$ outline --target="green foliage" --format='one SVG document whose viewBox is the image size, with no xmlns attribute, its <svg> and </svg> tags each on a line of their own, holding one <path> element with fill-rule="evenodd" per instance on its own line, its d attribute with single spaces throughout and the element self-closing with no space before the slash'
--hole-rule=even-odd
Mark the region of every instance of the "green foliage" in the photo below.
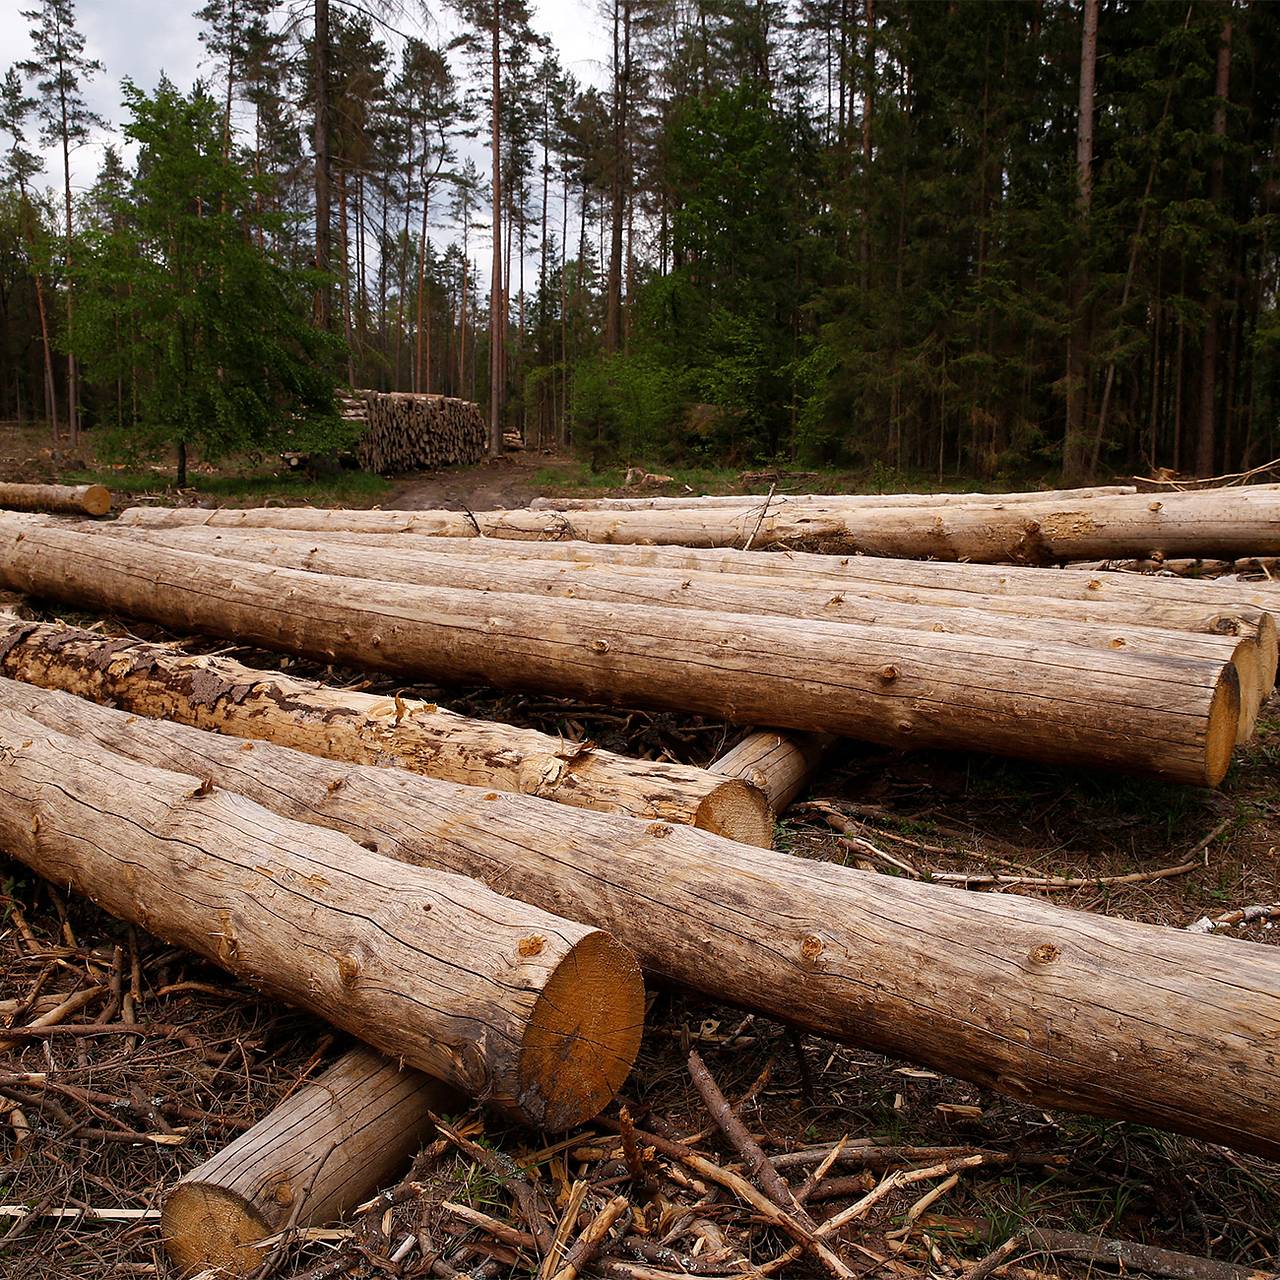
<svg viewBox="0 0 1280 1280">
<path fill-rule="evenodd" d="M 117 443 L 127 453 L 164 444 L 196 444 L 210 460 L 248 449 L 326 450 L 349 442 L 350 430 L 336 414 L 333 395 L 341 344 L 312 325 L 309 314 L 312 274 L 291 266 L 256 240 L 257 228 L 275 230 L 280 217 L 256 211 L 255 185 L 246 161 L 224 157 L 218 105 L 199 88 L 187 98 L 166 82 L 150 97 L 126 83 L 125 97 L 133 117 L 124 132 L 139 147 L 137 169 L 127 199 L 105 196 L 117 216 L 86 231 L 76 257 L 80 301 L 71 343 L 92 379 L 133 381 L 141 412 Z"/>
<path fill-rule="evenodd" d="M 680 445 L 683 400 L 678 380 L 674 373 L 649 355 L 616 355 L 591 358 L 578 367 L 573 384 L 572 410 L 580 445 L 589 449 L 595 464 L 614 457 L 627 462 L 647 453 L 665 457 Z"/>
</svg>

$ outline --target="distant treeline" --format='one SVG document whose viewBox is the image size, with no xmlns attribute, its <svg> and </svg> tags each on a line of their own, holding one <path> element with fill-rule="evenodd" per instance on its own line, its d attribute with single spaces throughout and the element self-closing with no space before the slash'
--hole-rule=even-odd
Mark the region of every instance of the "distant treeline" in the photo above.
<svg viewBox="0 0 1280 1280">
<path fill-rule="evenodd" d="M 1280 5 L 1223 0 L 613 0 L 601 26 L 608 87 L 583 87 L 534 32 L 521 0 L 456 0 L 459 37 L 440 49 L 404 33 L 412 7 L 384 27 L 376 8 L 312 0 L 302 24 L 273 0 L 211 0 L 200 13 L 211 71 L 196 141 L 228 166 L 208 176 L 196 214 L 229 214 L 240 239 L 283 275 L 295 312 L 336 341 L 290 340 L 292 353 L 357 386 L 443 392 L 497 405 L 496 427 L 588 449 L 597 457 L 748 460 L 786 457 L 980 476 L 1060 471 L 1071 477 L 1150 466 L 1225 473 L 1280 455 L 1280 313 L 1277 286 Z M 56 37 L 5 82 L 0 198 L 0 416 L 69 416 L 126 431 L 147 414 L 148 361 L 109 364 L 75 320 L 77 294 L 104 288 L 90 270 L 95 235 L 125 231 L 149 180 L 110 152 L 95 188 L 77 201 L 28 163 L 37 117 L 47 142 L 61 142 L 60 68 L 72 70 L 72 146 L 90 129 L 79 80 L 102 71 Z M 42 0 L 36 26 L 75 31 L 71 0 Z M 295 411 L 287 377 L 267 397 L 281 413 Z M 134 96 L 132 130 L 165 114 Z M 310 387 L 307 413 L 328 412 Z M 83 346 L 83 374 L 64 351 Z"/>
</svg>

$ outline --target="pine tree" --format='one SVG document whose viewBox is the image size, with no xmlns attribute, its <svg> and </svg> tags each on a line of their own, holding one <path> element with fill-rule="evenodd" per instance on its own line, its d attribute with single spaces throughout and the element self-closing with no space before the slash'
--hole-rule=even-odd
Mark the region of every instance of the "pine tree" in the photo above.
<svg viewBox="0 0 1280 1280">
<path fill-rule="evenodd" d="M 27 148 L 26 121 L 36 106 L 36 100 L 25 95 L 18 68 L 10 67 L 0 85 L 0 131 L 9 135 L 10 145 L 3 158 L 2 180 L 17 190 L 17 218 L 20 234 L 26 245 L 30 272 L 34 284 L 43 355 L 45 405 L 56 447 L 59 437 L 57 404 L 52 353 L 42 274 L 38 215 L 29 192 L 30 182 L 43 170 L 43 162 Z"/>
<path fill-rule="evenodd" d="M 41 140 L 47 145 L 58 145 L 62 152 L 65 230 L 65 266 L 68 276 L 65 299 L 67 330 L 73 327 L 74 293 L 70 278 L 73 269 L 72 248 L 74 235 L 70 153 L 88 139 L 92 131 L 106 123 L 86 105 L 80 85 L 105 69 L 98 60 L 85 57 L 85 38 L 76 26 L 74 0 L 42 0 L 38 9 L 22 11 L 22 16 L 32 23 L 30 34 L 35 56 L 19 65 L 27 76 L 35 79 L 39 95 L 38 109 L 42 123 Z M 75 355 L 67 353 L 67 402 L 71 447 L 78 445 L 79 413 Z"/>
<path fill-rule="evenodd" d="M 132 117 L 123 132 L 138 148 L 137 172 L 118 222 L 86 231 L 76 272 L 84 291 L 71 341 L 92 376 L 106 383 L 137 370 L 144 371 L 138 393 L 141 420 L 127 442 L 134 447 L 167 443 L 176 447 L 179 486 L 186 484 L 188 445 L 198 445 L 208 459 L 253 449 L 331 447 L 343 437 L 334 404 L 335 367 L 342 348 L 307 317 L 310 276 L 269 251 L 264 255 L 247 232 L 256 219 L 255 183 L 248 161 L 222 155 L 222 115 L 219 104 L 198 88 L 188 97 L 166 82 L 150 97 L 125 81 L 125 98 Z"/>
</svg>

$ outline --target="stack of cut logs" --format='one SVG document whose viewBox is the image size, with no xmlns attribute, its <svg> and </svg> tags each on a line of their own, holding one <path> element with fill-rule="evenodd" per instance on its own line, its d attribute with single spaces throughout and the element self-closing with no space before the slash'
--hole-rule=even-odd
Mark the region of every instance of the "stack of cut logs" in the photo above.
<svg viewBox="0 0 1280 1280">
<path fill-rule="evenodd" d="M 358 389 L 341 398 L 343 418 L 367 424 L 355 450 L 362 468 L 381 474 L 431 469 L 449 465 L 475 463 L 484 456 L 488 430 L 478 407 L 473 402 L 446 396 L 398 392 L 390 393 Z"/>
<path fill-rule="evenodd" d="M 132 510 L 112 526 L 69 527 L 40 516 L 0 516 L 0 573 L 13 589 L 313 657 L 450 683 L 476 682 L 713 715 L 738 722 L 853 737 L 897 747 L 976 748 L 1048 762 L 1109 767 L 1210 786 L 1223 779 L 1235 742 L 1247 740 L 1276 672 L 1275 587 L 1010 568 L 710 549 L 416 536 L 416 512 Z"/>
<path fill-rule="evenodd" d="M 180 1267 L 246 1273 L 263 1260 L 253 1241 L 348 1209 L 398 1170 L 457 1088 L 523 1123 L 570 1128 L 606 1104 L 631 1069 L 644 1011 L 641 971 L 818 1033 L 934 1067 L 1035 1103 L 1131 1119 L 1280 1157 L 1280 1111 L 1265 1102 L 1280 1033 L 1280 958 L 1269 948 L 789 857 L 768 848 L 773 823 L 838 734 L 904 746 L 978 747 L 1048 761 L 1122 768 L 1195 784 L 1217 783 L 1275 679 L 1277 587 L 760 551 L 421 535 L 416 513 L 131 511 L 111 526 L 0 512 L 0 583 L 30 595 L 326 660 L 450 682 L 482 682 L 688 710 L 783 728 L 751 733 L 707 770 L 640 760 L 462 716 L 424 702 L 327 687 L 227 660 L 48 623 L 0 618 L 0 846 L 34 870 L 349 1031 L 385 1055 L 359 1048 L 173 1189 L 164 1208 L 165 1241 Z M 1130 495 L 1065 496 L 1080 505 Z"/>
</svg>

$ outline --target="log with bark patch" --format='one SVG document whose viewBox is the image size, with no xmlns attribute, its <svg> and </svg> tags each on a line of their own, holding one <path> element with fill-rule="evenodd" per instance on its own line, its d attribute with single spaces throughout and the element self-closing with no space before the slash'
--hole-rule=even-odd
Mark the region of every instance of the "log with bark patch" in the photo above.
<svg viewBox="0 0 1280 1280">
<path fill-rule="evenodd" d="M 1015 895 L 988 895 L 861 871 L 740 845 L 692 828 L 651 823 L 445 783 L 396 769 L 336 764 L 263 743 L 249 744 L 92 705 L 79 698 L 0 681 L 0 700 L 141 759 L 156 760 L 277 806 L 288 815 L 373 840 L 383 854 L 468 875 L 611 932 L 654 974 L 823 1034 L 916 1061 L 1034 1102 L 1154 1124 L 1273 1156 L 1280 1155 L 1280 1111 L 1267 1104 L 1280 1040 L 1280 956 L 1273 948 L 1073 911 Z"/>
<path fill-rule="evenodd" d="M 965 747 L 1059 763 L 1102 765 L 1213 786 L 1225 775 L 1238 730 L 1241 697 L 1234 667 L 1197 658 L 1101 651 L 1073 646 L 813 621 L 797 627 L 791 619 L 558 600 L 344 578 L 340 592 L 329 577 L 247 563 L 60 528 L 38 516 L 0 516 L 0 574 L 10 587 L 79 605 L 118 610 L 157 622 L 329 660 L 459 682 L 474 681 L 715 715 L 720 718 L 856 737 L 896 746 Z"/>
<path fill-rule="evenodd" d="M 767 502 L 770 508 L 814 504 L 860 508 L 893 507 L 932 508 L 995 502 L 1003 504 L 1054 501 L 1078 501 L 1096 497 L 1133 494 L 1138 490 L 1132 484 L 1060 490 L 1019 492 L 998 494 L 970 493 L 798 494 L 729 495 L 577 498 L 539 497 L 529 503 L 530 510 L 655 510 L 733 508 L 758 510 Z"/>
<path fill-rule="evenodd" d="M 100 517 L 110 512 L 111 500 L 110 490 L 100 484 L 70 486 L 51 484 L 29 484 L 10 482 L 0 482 L 0 508 L 29 512 L 43 512 Z"/>
<path fill-rule="evenodd" d="M 768 798 L 755 779 L 727 769 L 703 770 L 668 761 L 638 760 L 536 731 L 463 716 L 426 701 L 333 688 L 278 672 L 247 667 L 229 658 L 185 655 L 171 646 L 105 636 L 56 624 L 23 623 L 0 621 L 0 673 L 35 683 L 68 689 L 91 699 L 241 737 L 264 739 L 319 755 L 365 764 L 389 763 L 446 780 L 541 797 L 576 806 L 693 825 L 744 843 L 769 846 L 775 818 Z M 757 766 L 756 772 L 769 779 L 775 771 Z"/>
<path fill-rule="evenodd" d="M 431 1132 L 429 1113 L 442 1114 L 456 1108 L 458 1094 L 430 1077 L 361 1047 L 344 1052 L 317 1078 L 298 1089 L 231 1144 L 184 1175 L 164 1198 L 160 1227 L 166 1250 L 184 1275 L 215 1268 L 217 1274 L 248 1275 L 266 1259 L 259 1242 L 291 1225 L 300 1227 L 339 1218 L 401 1172 Z"/>
<path fill-rule="evenodd" d="M 373 551 L 320 541 L 272 540 L 252 531 L 191 529 L 171 534 L 169 540 L 197 551 L 313 572 L 411 584 L 671 608 L 694 608 L 716 612 L 855 623 L 901 629 L 1036 642 L 1045 637 L 1046 621 L 972 607 L 939 607 L 874 600 L 799 578 L 779 582 L 766 593 L 751 576 L 582 562 L 564 563 L 449 556 L 446 551 L 422 553 L 393 544 Z M 1053 642 L 1110 651 L 1195 657 L 1235 666 L 1241 687 L 1240 743 L 1250 740 L 1259 708 L 1273 683 L 1255 637 L 1193 633 L 1149 625 L 1101 625 L 1058 617 L 1052 625 Z M 156 536 L 135 530 L 106 532 L 133 541 Z"/>
<path fill-rule="evenodd" d="M 1132 494 L 1060 502 L 982 503 L 939 508 L 925 517 L 912 507 L 862 509 L 818 504 L 759 511 L 673 510 L 551 512 L 539 511 L 337 511 L 300 508 L 202 511 L 189 509 L 131 508 L 121 515 L 126 524 L 160 527 L 199 522 L 217 527 L 261 527 L 378 532 L 416 532 L 428 535 L 720 547 L 810 546 L 889 557 L 928 557 L 950 561 L 1050 564 L 1066 560 L 1123 557 L 1268 555 L 1280 552 L 1280 493 L 1257 489 L 1160 495 Z"/>
<path fill-rule="evenodd" d="M 10 854 L 42 876 L 91 897 L 109 912 L 207 957 L 247 982 L 320 1015 L 376 1046 L 527 1123 L 557 1130 L 583 1122 L 607 1103 L 628 1073 L 639 1043 L 644 989 L 632 956 L 607 934 L 505 898 L 460 875 L 397 863 L 367 851 L 349 836 L 296 821 L 217 785 L 210 779 L 127 759 L 74 727 L 75 736 L 48 727 L 12 709 L 27 687 L 5 680 L 6 707 L 0 712 L 0 841 Z M 74 728 L 69 711 L 61 728 Z"/>
</svg>

